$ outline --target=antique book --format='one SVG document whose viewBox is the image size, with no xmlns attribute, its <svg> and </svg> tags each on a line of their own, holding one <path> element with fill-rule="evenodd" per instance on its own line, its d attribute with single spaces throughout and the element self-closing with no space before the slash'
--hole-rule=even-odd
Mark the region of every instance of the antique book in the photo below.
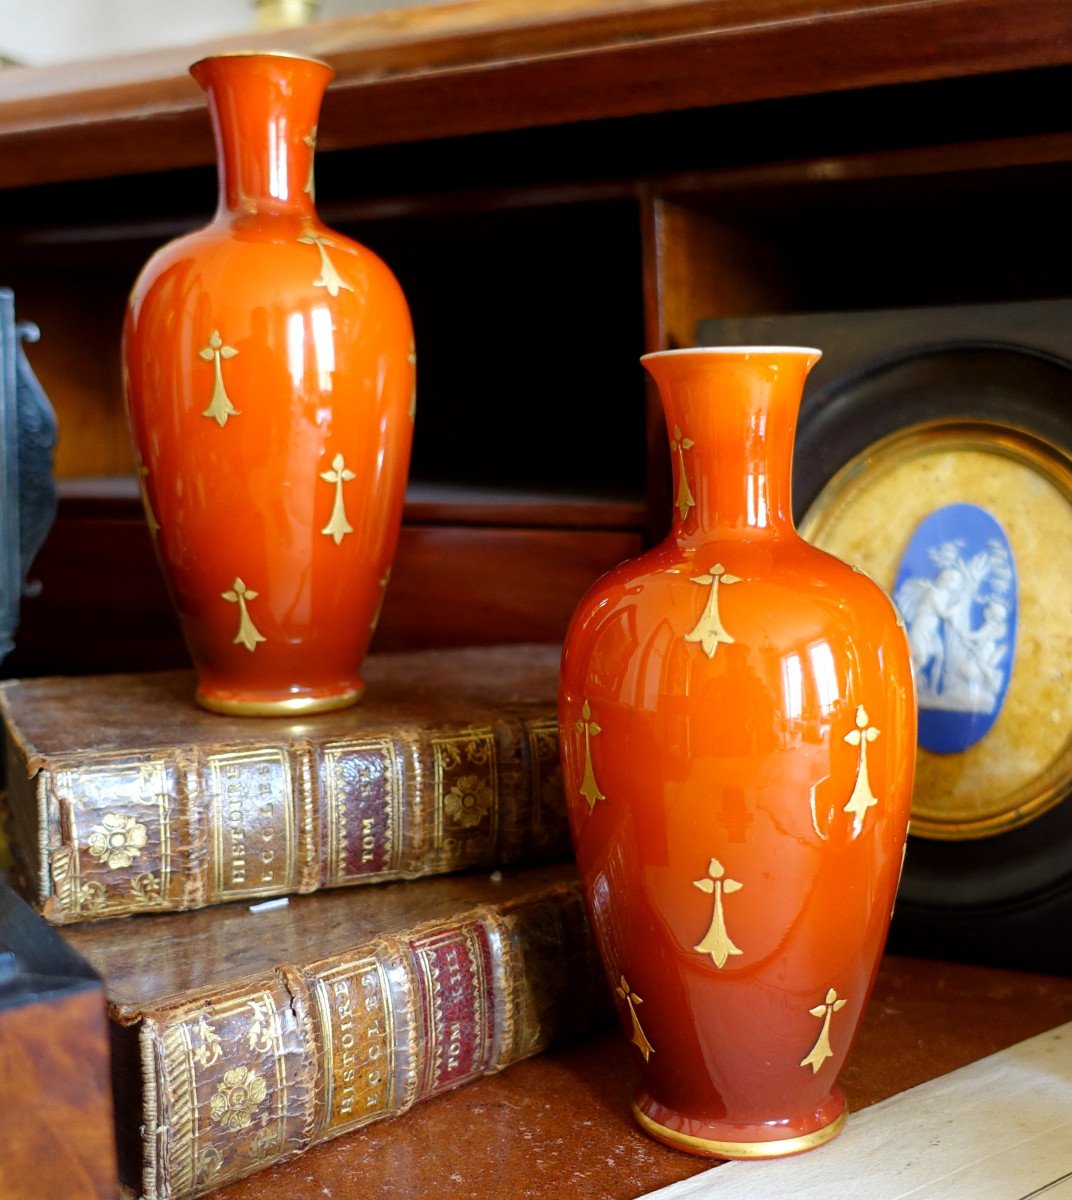
<svg viewBox="0 0 1072 1200">
<path fill-rule="evenodd" d="M 608 1016 L 609 994 L 597 964 L 573 867 L 562 864 L 317 893 L 258 904 L 231 904 L 195 912 L 90 924 L 62 931 L 66 940 L 104 979 L 113 1034 L 113 1063 L 121 1180 L 147 1200 L 183 1200 L 299 1153 L 310 1145 L 404 1111 L 414 1104 L 594 1028 Z"/>
<path fill-rule="evenodd" d="M 194 676 L 184 672 L 22 680 L 0 684 L 0 708 L 6 733 L 8 821 L 18 877 L 34 905 L 56 924 L 138 913 L 184 910 L 222 902 L 568 856 L 569 838 L 561 787 L 555 705 L 559 648 L 552 646 L 499 646 L 372 656 L 366 661 L 367 696 L 357 708 L 300 719 L 224 717 L 202 711 L 194 704 Z"/>
</svg>

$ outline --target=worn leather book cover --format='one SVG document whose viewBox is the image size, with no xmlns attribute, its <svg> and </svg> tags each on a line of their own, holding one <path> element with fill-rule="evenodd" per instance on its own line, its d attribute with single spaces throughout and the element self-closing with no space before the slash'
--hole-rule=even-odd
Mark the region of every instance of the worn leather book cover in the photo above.
<svg viewBox="0 0 1072 1200">
<path fill-rule="evenodd" d="M 572 865 L 562 864 L 316 893 L 257 905 L 232 904 L 195 912 L 81 925 L 62 935 L 104 978 L 113 1033 L 114 1086 L 121 1180 L 146 1200 L 184 1200 L 301 1152 L 310 1145 L 351 1131 L 591 1029 L 607 1016 L 608 993 L 598 967 Z"/>
<path fill-rule="evenodd" d="M 219 717 L 195 706 L 193 674 L 177 672 L 12 681 L 0 685 L 0 707 L 5 727 L 12 848 L 26 895 L 56 925 L 135 913 L 185 910 L 228 901 L 569 856 L 569 835 L 562 794 L 555 707 L 559 650 L 556 646 L 499 646 L 371 656 L 366 663 L 367 696 L 356 708 L 300 719 Z"/>
<path fill-rule="evenodd" d="M 117 1184 L 110 1083 L 108 1026 L 102 984 L 90 967 L 9 888 L 0 882 L 0 1200 L 115 1200 Z"/>
</svg>

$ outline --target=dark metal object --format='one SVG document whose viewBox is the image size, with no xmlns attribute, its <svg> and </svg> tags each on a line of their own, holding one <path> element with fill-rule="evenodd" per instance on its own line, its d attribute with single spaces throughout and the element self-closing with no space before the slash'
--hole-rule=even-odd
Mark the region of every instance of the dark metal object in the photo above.
<svg viewBox="0 0 1072 1200">
<path fill-rule="evenodd" d="M 54 520 L 57 504 L 57 490 L 52 471 L 52 459 L 57 433 L 55 414 L 22 349 L 22 341 L 36 341 L 40 333 L 32 323 L 15 321 L 13 292 L 0 287 L 0 661 L 11 651 L 19 617 L 20 598 L 36 591 L 29 577 L 30 567 Z"/>
</svg>

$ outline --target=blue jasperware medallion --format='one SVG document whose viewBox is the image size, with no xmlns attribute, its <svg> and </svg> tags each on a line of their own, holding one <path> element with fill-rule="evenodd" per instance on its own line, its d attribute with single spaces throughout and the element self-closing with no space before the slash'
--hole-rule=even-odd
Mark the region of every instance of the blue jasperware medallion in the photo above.
<svg viewBox="0 0 1072 1200">
<path fill-rule="evenodd" d="M 900 563 L 893 596 L 907 627 L 919 706 L 919 744 L 932 752 L 947 754 L 963 751 L 983 738 L 993 726 L 1004 704 L 1012 667 L 1017 628 L 1018 596 L 1016 573 L 1011 547 L 1003 528 L 991 514 L 977 506 L 961 502 L 934 511 L 919 524 Z"/>
</svg>

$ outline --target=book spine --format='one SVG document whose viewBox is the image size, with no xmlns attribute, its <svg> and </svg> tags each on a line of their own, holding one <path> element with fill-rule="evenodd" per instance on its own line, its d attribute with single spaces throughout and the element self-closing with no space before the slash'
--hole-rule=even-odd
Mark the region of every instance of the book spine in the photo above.
<svg viewBox="0 0 1072 1200">
<path fill-rule="evenodd" d="M 139 1038 L 143 1079 L 140 1107 L 130 1087 L 120 1094 L 120 1135 L 141 1137 L 140 1178 L 125 1178 L 149 1200 L 186 1200 L 299 1153 L 311 1145 L 360 1128 L 592 1028 L 608 1015 L 579 889 L 558 884 L 537 894 L 429 924 L 302 967 L 286 966 L 241 984 L 184 997 L 166 1010 L 140 1015 Z M 111 1014 L 130 1025 L 130 1015 Z"/>
<path fill-rule="evenodd" d="M 25 786 L 33 792 L 17 803 L 38 815 L 37 903 L 50 922 L 62 924 L 147 912 L 180 911 L 233 900 L 256 900 L 311 890 L 566 856 L 569 849 L 554 713 L 542 709 L 538 714 L 504 718 L 489 724 L 360 736 L 337 740 L 131 754 L 75 755 L 50 759 Z"/>
</svg>

